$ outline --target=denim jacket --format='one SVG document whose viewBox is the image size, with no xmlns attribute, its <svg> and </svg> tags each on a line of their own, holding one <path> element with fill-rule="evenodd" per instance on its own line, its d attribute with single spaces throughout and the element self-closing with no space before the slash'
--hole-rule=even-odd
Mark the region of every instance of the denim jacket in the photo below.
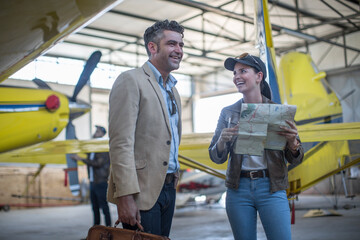
<svg viewBox="0 0 360 240">
<path fill-rule="evenodd" d="M 218 122 L 216 130 L 209 147 L 209 154 L 212 161 L 219 164 L 224 163 L 228 158 L 228 164 L 225 183 L 228 188 L 237 189 L 239 186 L 240 175 L 242 163 L 243 155 L 234 153 L 232 145 L 233 146 L 236 139 L 235 139 L 229 144 L 221 155 L 218 154 L 216 146 L 218 140 L 222 131 L 222 129 L 228 127 L 228 121 L 231 117 L 230 127 L 234 127 L 238 123 L 243 100 L 242 99 L 234 104 L 226 107 L 222 109 Z M 297 164 L 301 163 L 304 155 L 304 151 L 300 141 L 299 151 L 297 156 L 293 156 L 290 150 L 287 146 L 284 150 L 276 150 L 264 149 L 264 156 L 267 162 L 271 189 L 269 191 L 274 192 L 287 189 L 289 187 L 288 178 L 288 172 L 287 163 L 293 164 Z M 275 103 L 263 96 L 263 103 Z"/>
</svg>

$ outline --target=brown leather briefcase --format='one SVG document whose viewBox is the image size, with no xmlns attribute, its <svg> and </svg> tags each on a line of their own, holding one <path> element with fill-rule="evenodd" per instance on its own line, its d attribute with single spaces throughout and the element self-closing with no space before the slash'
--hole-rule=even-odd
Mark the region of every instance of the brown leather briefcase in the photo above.
<svg viewBox="0 0 360 240">
<path fill-rule="evenodd" d="M 129 230 L 120 228 L 112 227 L 106 227 L 101 225 L 97 225 L 92 227 L 91 227 L 88 232 L 87 240 L 170 240 L 169 238 L 165 236 L 161 236 L 147 233 L 136 230 Z"/>
</svg>

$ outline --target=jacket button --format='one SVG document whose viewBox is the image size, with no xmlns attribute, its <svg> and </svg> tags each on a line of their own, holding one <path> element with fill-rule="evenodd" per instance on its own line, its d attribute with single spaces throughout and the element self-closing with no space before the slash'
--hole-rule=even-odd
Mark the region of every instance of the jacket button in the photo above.
<svg viewBox="0 0 360 240">
<path fill-rule="evenodd" d="M 172 143 L 169 141 L 167 141 L 166 144 L 169 145 Z"/>
<path fill-rule="evenodd" d="M 163 163 L 164 166 L 167 166 L 168 163 L 165 161 Z"/>
</svg>

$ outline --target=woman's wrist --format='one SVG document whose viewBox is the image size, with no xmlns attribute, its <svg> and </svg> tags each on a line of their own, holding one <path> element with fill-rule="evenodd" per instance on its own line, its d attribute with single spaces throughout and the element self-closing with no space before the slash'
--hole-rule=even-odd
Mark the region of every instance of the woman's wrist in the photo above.
<svg viewBox="0 0 360 240">
<path fill-rule="evenodd" d="M 216 147 L 218 154 L 222 154 L 224 151 L 226 147 L 226 142 L 223 142 L 221 139 L 221 137 L 216 144 Z"/>
<path fill-rule="evenodd" d="M 297 153 L 299 149 L 300 145 L 300 143 L 296 138 L 296 143 L 291 146 L 289 144 L 289 149 L 290 149 L 292 153 Z"/>
</svg>

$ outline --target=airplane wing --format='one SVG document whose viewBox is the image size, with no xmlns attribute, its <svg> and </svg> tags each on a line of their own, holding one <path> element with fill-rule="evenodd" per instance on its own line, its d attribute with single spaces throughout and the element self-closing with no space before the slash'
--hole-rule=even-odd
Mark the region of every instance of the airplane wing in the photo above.
<svg viewBox="0 0 360 240">
<path fill-rule="evenodd" d="M 290 195 L 297 194 L 313 186 L 323 180 L 360 162 L 360 154 L 359 149 L 352 149 L 351 145 L 360 145 L 360 140 L 354 141 L 348 141 L 344 140 L 342 141 L 320 142 L 318 145 L 305 153 L 303 162 L 294 168 L 290 169 L 288 173 L 288 178 L 290 186 L 289 191 Z M 342 153 L 340 157 L 338 153 Z"/>
<path fill-rule="evenodd" d="M 289 170 L 290 194 L 296 194 L 312 186 L 322 180 L 342 170 L 360 162 L 359 154 L 354 156 L 349 149 L 349 141 L 355 141 L 360 142 L 360 123 L 343 123 L 320 125 L 298 126 L 299 136 L 303 143 L 320 141 L 322 142 L 306 152 L 303 163 Z M 28 163 L 51 164 L 66 164 L 65 154 L 73 154 L 109 151 L 108 139 L 92 139 L 90 140 L 76 140 L 50 141 L 24 148 L 0 154 L 0 163 Z M 213 133 L 202 133 L 200 134 L 184 134 L 179 149 L 179 160 L 182 169 L 192 168 L 200 170 L 220 178 L 225 179 L 224 171 L 227 167 L 227 161 L 223 164 L 215 164 L 209 159 L 208 150 Z M 329 160 L 329 155 L 337 156 L 338 152 L 342 153 L 342 158 L 337 161 Z"/>
<path fill-rule="evenodd" d="M 302 142 L 307 142 L 330 141 L 356 140 L 360 139 L 360 122 L 354 122 L 350 123 L 343 123 L 323 124 L 311 125 L 297 126 L 300 138 Z"/>
<path fill-rule="evenodd" d="M 41 143 L 15 150 L 7 152 L 0 154 L 0 162 L 15 163 L 28 163 L 51 164 L 66 164 L 65 154 L 79 153 L 98 152 L 104 152 L 108 151 L 108 139 L 77 140 L 73 139 L 74 140 L 50 141 Z"/>
<path fill-rule="evenodd" d="M 66 163 L 64 154 L 73 154 L 95 152 L 104 152 L 109 151 L 109 144 L 107 138 L 100 138 L 102 139 L 79 140 L 50 141 L 11 151 L 0 154 L 0 162 L 25 163 L 60 164 L 64 164 Z M 299 135 L 302 142 L 310 142 L 325 141 L 330 142 L 335 141 L 360 140 L 360 125 L 359 121 L 354 123 L 340 123 L 321 125 L 298 126 Z M 195 133 L 191 134 L 183 134 L 179 150 L 179 155 L 192 159 L 200 163 L 215 168 L 213 169 L 224 170 L 228 167 L 224 164 L 219 165 L 211 162 L 208 153 L 208 148 L 213 135 L 213 133 Z"/>
<path fill-rule="evenodd" d="M 84 26 L 121 2 L 123 0 L 93 0 L 85 1 L 65 0 L 61 1 L 53 0 L 41 0 L 36 2 L 37 7 L 34 7 L 34 1 L 21 0 L 19 1 L 0 1 L 0 9 L 5 10 L 1 12 L 1 17 L 6 23 L 6 31 L 0 35 L 0 41 L 2 45 L 0 49 L 0 82 L 6 79 L 18 70 L 39 56 L 43 54 L 50 48 L 74 31 Z M 16 49 L 16 51 L 9 51 L 9 49 Z M 21 19 L 18 15 L 21 14 Z"/>
</svg>

